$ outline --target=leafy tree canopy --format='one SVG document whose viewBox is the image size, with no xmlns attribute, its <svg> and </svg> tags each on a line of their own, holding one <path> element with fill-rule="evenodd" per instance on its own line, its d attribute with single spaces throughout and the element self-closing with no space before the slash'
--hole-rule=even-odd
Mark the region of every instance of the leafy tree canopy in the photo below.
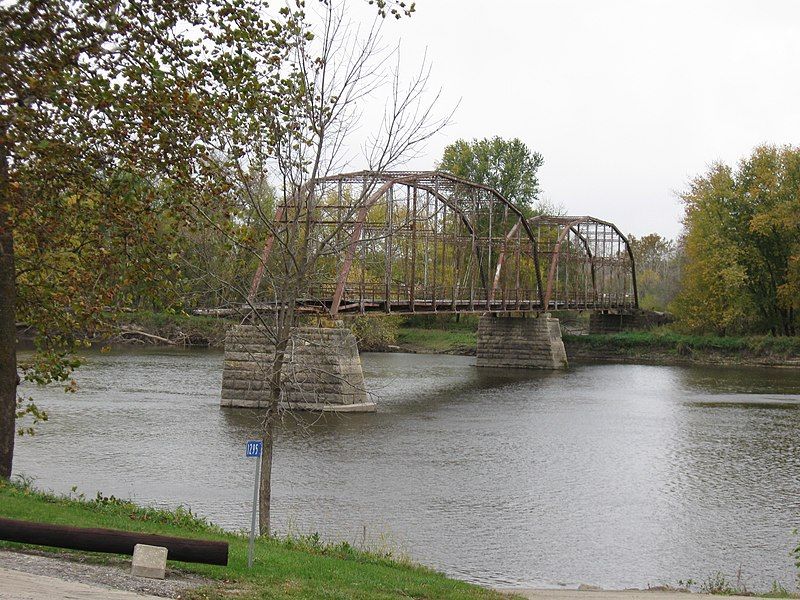
<svg viewBox="0 0 800 600">
<path fill-rule="evenodd" d="M 798 310 L 800 306 L 800 147 L 760 146 L 735 169 L 720 163 L 713 165 L 706 174 L 695 179 L 683 197 L 685 205 L 685 262 L 681 293 L 676 305 L 689 328 L 711 330 L 721 333 L 740 332 L 770 332 L 776 335 L 795 335 L 798 330 Z"/>
<path fill-rule="evenodd" d="M 533 151 L 523 142 L 517 138 L 507 140 L 496 136 L 491 138 L 477 139 L 470 141 L 460 139 L 446 147 L 438 168 L 468 180 L 493 187 L 526 214 L 532 215 L 541 212 L 537 207 L 538 196 L 540 191 L 537 172 L 544 162 L 542 155 Z"/>
</svg>

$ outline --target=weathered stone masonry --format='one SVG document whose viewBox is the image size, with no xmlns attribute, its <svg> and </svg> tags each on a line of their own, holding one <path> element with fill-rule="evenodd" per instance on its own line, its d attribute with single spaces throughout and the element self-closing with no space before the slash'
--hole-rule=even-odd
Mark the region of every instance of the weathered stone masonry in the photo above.
<svg viewBox="0 0 800 600">
<path fill-rule="evenodd" d="M 287 351 L 287 357 L 282 370 L 282 378 L 285 384 L 282 402 L 287 408 L 329 411 L 375 411 L 375 403 L 368 401 L 356 338 L 349 329 L 338 328 L 298 327 L 293 329 Z M 266 406 L 269 400 L 269 375 L 274 354 L 274 346 L 260 327 L 253 325 L 240 325 L 231 329 L 226 337 L 221 402 L 221 406 L 258 408 Z"/>
<path fill-rule="evenodd" d="M 538 369 L 560 369 L 567 368 L 568 364 L 558 320 L 547 315 L 520 317 L 499 316 L 490 313 L 482 316 L 479 322 L 477 338 L 477 367 L 529 368 Z"/>
</svg>

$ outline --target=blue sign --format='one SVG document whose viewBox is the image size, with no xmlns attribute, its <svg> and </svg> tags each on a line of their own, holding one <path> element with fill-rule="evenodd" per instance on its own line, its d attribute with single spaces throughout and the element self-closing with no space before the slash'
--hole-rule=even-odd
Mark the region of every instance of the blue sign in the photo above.
<svg viewBox="0 0 800 600">
<path fill-rule="evenodd" d="M 260 457 L 262 453 L 262 441 L 258 440 L 251 440 L 246 443 L 246 457 Z"/>
</svg>

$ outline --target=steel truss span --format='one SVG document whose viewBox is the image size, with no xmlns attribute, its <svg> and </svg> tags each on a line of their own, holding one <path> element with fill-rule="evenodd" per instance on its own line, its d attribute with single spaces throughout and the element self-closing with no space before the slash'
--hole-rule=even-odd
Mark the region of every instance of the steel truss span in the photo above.
<svg viewBox="0 0 800 600">
<path fill-rule="evenodd" d="M 300 243 L 320 256 L 296 302 L 300 310 L 338 315 L 350 313 L 429 313 L 536 312 L 556 310 L 622 310 L 639 308 L 634 260 L 629 243 L 614 224 L 589 216 L 535 216 L 528 218 L 495 190 L 442 172 L 362 172 L 342 174 L 315 180 L 293 199 L 288 199 L 276 208 L 273 229 L 266 242 L 260 267 L 254 278 L 249 298 L 252 308 L 273 309 L 279 302 L 261 281 Z"/>
</svg>

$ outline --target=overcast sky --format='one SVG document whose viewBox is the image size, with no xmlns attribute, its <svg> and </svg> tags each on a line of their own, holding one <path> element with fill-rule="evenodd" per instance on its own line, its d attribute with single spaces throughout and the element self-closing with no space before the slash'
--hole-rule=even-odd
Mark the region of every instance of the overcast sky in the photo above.
<svg viewBox="0 0 800 600">
<path fill-rule="evenodd" d="M 682 209 L 677 195 L 692 178 L 718 159 L 733 164 L 761 143 L 800 144 L 800 0 L 676 0 L 419 0 L 413 17 L 384 25 L 386 40 L 400 39 L 403 62 L 411 68 L 425 50 L 433 68 L 432 81 L 443 89 L 446 103 L 461 101 L 452 125 L 430 143 L 424 153 L 408 166 L 428 170 L 440 159 L 443 147 L 457 138 L 518 137 L 546 158 L 540 176 L 544 197 L 573 214 L 588 214 L 616 222 L 623 231 L 641 235 L 653 231 L 672 238 L 680 234 Z"/>
</svg>

